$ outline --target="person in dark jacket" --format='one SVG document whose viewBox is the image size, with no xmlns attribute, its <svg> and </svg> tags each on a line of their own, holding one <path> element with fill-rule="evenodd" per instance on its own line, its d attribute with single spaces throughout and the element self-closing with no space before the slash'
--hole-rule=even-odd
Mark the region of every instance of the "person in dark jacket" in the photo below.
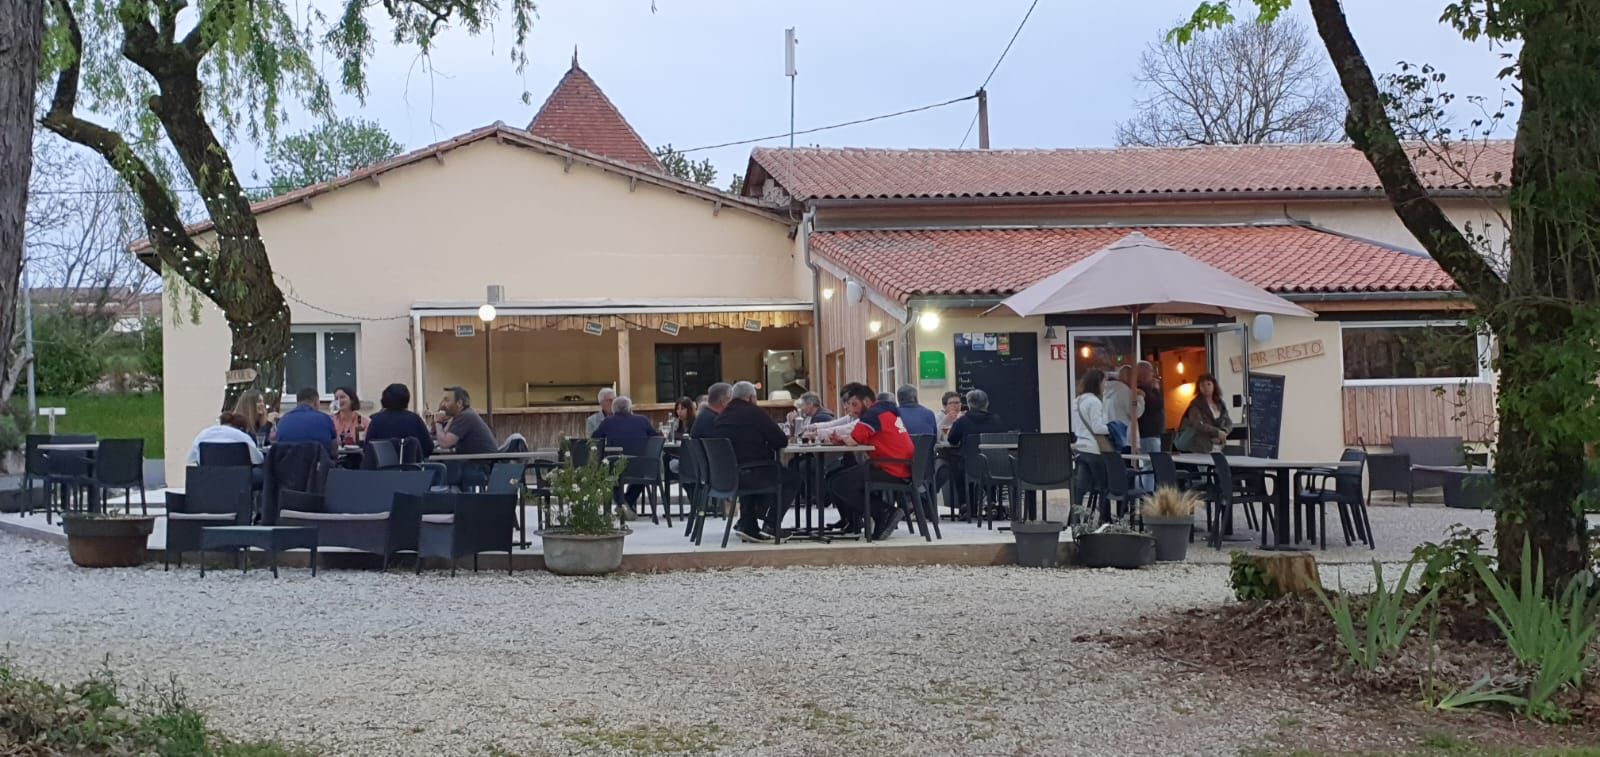
<svg viewBox="0 0 1600 757">
<path fill-rule="evenodd" d="M 986 392 L 974 388 L 966 394 L 968 411 L 953 423 L 948 434 L 948 441 L 951 446 L 959 447 L 966 436 L 987 433 L 1003 433 L 1013 430 L 996 414 L 989 411 L 989 398 Z"/>
<path fill-rule="evenodd" d="M 690 436 L 696 438 L 704 438 L 711 435 L 717 421 L 718 416 L 727 406 L 731 398 L 732 386 L 726 383 L 718 382 L 709 387 L 705 404 L 697 414 L 695 422 L 690 431 Z"/>
<path fill-rule="evenodd" d="M 938 437 L 938 418 L 933 411 L 918 402 L 918 392 L 916 387 L 909 385 L 903 385 L 896 390 L 896 398 L 898 405 L 898 414 L 907 432 L 912 435 L 926 435 Z"/>
<path fill-rule="evenodd" d="M 420 452 L 421 458 L 425 460 L 433 454 L 434 442 L 426 423 L 419 415 L 409 409 L 411 398 L 408 388 L 404 384 L 394 383 L 383 389 L 380 400 L 381 410 L 369 419 L 367 429 L 367 439 L 371 441 L 413 439 Z"/>
<path fill-rule="evenodd" d="M 738 526 L 734 529 L 742 540 L 753 542 L 771 542 L 774 535 L 781 536 L 779 528 L 784 513 L 794 499 L 799 489 L 800 477 L 794 472 L 776 465 L 778 451 L 788 446 L 788 437 L 766 411 L 757 405 L 757 390 L 753 383 L 741 381 L 731 387 L 731 399 L 718 416 L 711 438 L 725 438 L 731 442 L 737 459 L 741 466 L 752 463 L 774 463 L 773 465 L 741 471 L 740 490 L 773 486 L 775 476 L 781 491 L 776 501 L 769 495 L 743 497 Z M 758 516 L 765 520 L 765 529 L 758 522 Z"/>
<path fill-rule="evenodd" d="M 662 434 L 650 422 L 648 418 L 633 413 L 631 397 L 619 396 L 612 400 L 611 415 L 605 417 L 590 437 L 602 441 L 607 445 L 619 445 L 625 442 L 635 442 Z M 631 513 L 644 489 L 643 485 L 629 484 L 618 501 L 624 500 Z"/>
</svg>

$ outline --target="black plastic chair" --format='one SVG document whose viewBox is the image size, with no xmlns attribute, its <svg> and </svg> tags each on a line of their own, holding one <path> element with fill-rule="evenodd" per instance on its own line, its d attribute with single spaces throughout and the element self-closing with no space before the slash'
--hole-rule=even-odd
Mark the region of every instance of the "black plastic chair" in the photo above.
<svg viewBox="0 0 1600 757">
<path fill-rule="evenodd" d="M 1170 453 L 1164 452 L 1152 452 L 1147 454 L 1150 459 L 1155 488 L 1170 487 L 1182 491 L 1190 490 L 1203 483 L 1203 477 L 1178 469 Z"/>
<path fill-rule="evenodd" d="M 141 496 L 141 514 L 148 514 L 145 488 L 144 465 L 144 439 L 109 439 L 99 441 L 94 461 L 93 484 L 98 491 L 100 510 L 105 511 L 110 489 L 121 489 L 124 494 L 124 513 L 131 511 L 131 491 L 137 488 Z"/>
<path fill-rule="evenodd" d="M 1232 525 L 1234 505 L 1242 505 L 1246 511 L 1248 523 L 1255 527 L 1253 507 L 1258 504 L 1263 505 L 1262 517 L 1267 517 L 1268 504 L 1264 496 L 1254 492 L 1240 490 L 1237 486 L 1227 457 L 1221 453 L 1213 452 L 1212 485 L 1207 501 L 1207 517 L 1210 539 L 1214 548 L 1220 549 L 1224 532 Z"/>
<path fill-rule="evenodd" d="M 1088 488 L 1081 498 L 1084 505 L 1090 512 L 1098 513 L 1098 517 L 1101 522 L 1110 522 L 1114 520 L 1107 489 L 1108 476 L 1105 464 L 1099 453 L 1090 453 L 1074 450 L 1075 467 L 1081 467 L 1087 471 Z"/>
<path fill-rule="evenodd" d="M 508 573 L 513 572 L 514 532 L 517 526 L 516 495 L 507 493 L 468 493 L 450 492 L 421 495 L 420 529 L 418 533 L 416 573 L 421 573 L 423 557 L 443 557 L 451 560 L 451 576 L 456 574 L 456 562 L 463 556 L 472 555 L 474 572 L 478 571 L 480 554 L 484 552 L 506 552 Z"/>
<path fill-rule="evenodd" d="M 776 460 L 739 464 L 731 440 L 723 438 L 710 438 L 701 440 L 706 459 L 707 481 L 706 496 L 709 503 L 722 503 L 726 521 L 722 547 L 727 548 L 735 519 L 733 504 L 737 499 L 740 507 L 748 506 L 742 503 L 745 498 L 755 495 L 769 495 L 775 500 L 781 497 L 781 473 Z M 741 488 L 742 473 L 768 466 L 774 469 L 771 477 L 772 485 L 756 488 Z M 700 544 L 699 535 L 701 528 L 696 526 L 696 544 Z"/>
<path fill-rule="evenodd" d="M 1039 492 L 1038 514 L 1040 520 L 1045 520 L 1048 513 L 1046 495 L 1049 491 L 1070 491 L 1073 485 L 1074 473 L 1072 453 L 1076 435 L 1069 433 L 1024 433 L 1018 435 L 1013 471 L 1015 484 L 1012 488 L 1013 518 L 1016 518 L 1016 509 L 1024 492 Z M 1034 515 L 1030 505 L 1029 520 Z"/>
<path fill-rule="evenodd" d="M 685 537 L 693 539 L 699 544 L 699 526 L 703 521 L 707 500 L 706 494 L 708 482 L 706 475 L 707 464 L 703 444 L 699 439 L 686 438 L 681 443 L 680 448 L 678 477 L 689 501 L 686 520 Z"/>
<path fill-rule="evenodd" d="M 866 486 L 869 497 L 869 509 L 871 495 L 881 493 L 891 496 L 894 507 L 911 509 L 919 531 L 926 541 L 932 541 L 928 523 L 933 520 L 934 534 L 938 533 L 937 514 L 931 508 L 932 480 L 928 473 L 934 453 L 936 438 L 930 435 L 913 435 L 913 459 L 868 458 L 865 464 L 872 468 L 880 469 L 891 464 L 906 465 L 912 473 L 911 478 L 905 481 L 885 481 L 868 477 Z"/>
<path fill-rule="evenodd" d="M 182 567 L 183 551 L 200 551 L 201 531 L 206 526 L 241 526 L 250 524 L 252 514 L 251 469 L 237 466 L 217 466 L 203 467 L 191 466 L 186 469 L 184 493 L 168 493 L 166 506 L 167 514 L 166 540 L 163 558 L 164 571 L 175 556 L 178 567 Z"/>
<path fill-rule="evenodd" d="M 48 472 L 48 461 L 45 451 L 38 449 L 38 445 L 51 443 L 53 436 L 41 434 L 29 434 L 25 436 L 24 472 L 21 484 L 25 493 L 22 514 L 26 515 L 31 513 L 35 504 L 33 490 L 35 480 L 44 489 L 48 499 L 49 493 L 47 480 Z"/>
<path fill-rule="evenodd" d="M 249 467 L 253 465 L 253 461 L 249 445 L 242 443 L 200 443 L 199 448 L 199 466 L 203 467 L 222 466 L 238 466 Z"/>
<path fill-rule="evenodd" d="M 659 505 L 663 479 L 662 470 L 662 455 L 665 441 L 664 437 L 654 436 L 643 439 L 627 440 L 616 444 L 623 449 L 624 466 L 618 481 L 619 486 L 642 486 L 650 505 L 652 523 L 660 523 Z M 669 507 L 666 513 L 666 526 L 671 527 L 671 515 Z"/>
<path fill-rule="evenodd" d="M 1305 513 L 1306 523 L 1312 522 L 1310 516 L 1313 508 L 1319 510 L 1317 536 L 1321 549 L 1326 550 L 1327 536 L 1327 506 L 1330 501 L 1337 505 L 1345 542 L 1348 547 L 1355 540 L 1365 541 L 1371 549 L 1375 547 L 1362 490 L 1363 467 L 1341 469 L 1315 469 L 1302 472 L 1299 476 L 1297 503 Z M 1359 450 L 1348 450 L 1340 459 L 1345 462 L 1365 462 L 1365 453 Z"/>
<path fill-rule="evenodd" d="M 1387 491 L 1394 495 L 1403 492 L 1407 494 L 1407 505 L 1412 506 L 1414 499 L 1414 487 L 1411 469 L 1410 455 L 1406 453 L 1374 453 L 1366 457 L 1368 483 L 1367 496 L 1369 500 L 1374 492 Z"/>
<path fill-rule="evenodd" d="M 1120 452 L 1101 452 L 1099 458 L 1105 472 L 1105 492 L 1107 503 L 1116 505 L 1119 517 L 1125 514 L 1129 519 L 1131 525 L 1137 527 L 1143 524 L 1138 504 L 1141 499 L 1151 495 L 1149 491 L 1133 485 L 1129 469 Z"/>
<path fill-rule="evenodd" d="M 368 470 L 381 470 L 400 469 L 403 464 L 402 452 L 399 444 L 402 440 L 390 439 L 379 439 L 362 442 L 362 468 Z"/>
<path fill-rule="evenodd" d="M 47 490 L 46 513 L 47 523 L 52 522 L 53 513 L 57 510 L 55 495 L 59 495 L 59 511 L 64 513 L 78 508 L 80 503 L 83 510 L 89 510 L 88 490 L 93 487 L 91 453 L 76 451 L 47 451 L 43 451 L 45 466 L 45 482 Z M 47 444 L 93 444 L 98 442 L 94 435 L 58 435 L 50 438 Z"/>
<path fill-rule="evenodd" d="M 570 460 L 573 467 L 580 468 L 587 465 L 593 449 L 593 441 L 586 437 L 568 437 L 567 442 L 566 457 Z"/>
</svg>

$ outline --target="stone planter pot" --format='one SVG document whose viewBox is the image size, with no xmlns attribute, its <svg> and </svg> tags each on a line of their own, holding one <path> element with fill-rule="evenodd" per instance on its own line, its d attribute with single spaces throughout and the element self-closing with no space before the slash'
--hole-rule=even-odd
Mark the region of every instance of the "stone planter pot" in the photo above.
<svg viewBox="0 0 1600 757">
<path fill-rule="evenodd" d="M 1155 540 L 1155 561 L 1185 561 L 1193 526 L 1193 517 L 1177 517 L 1163 518 L 1145 516 L 1143 523 Z"/>
<path fill-rule="evenodd" d="M 555 530 L 547 530 L 539 532 L 542 542 L 545 565 L 550 572 L 562 575 L 584 576 L 609 574 L 618 570 L 622 562 L 625 531 L 601 535 L 574 534 Z"/>
<path fill-rule="evenodd" d="M 1065 527 L 1061 522 L 1012 522 L 1011 527 L 1015 539 L 1017 565 L 1027 567 L 1053 568 L 1058 566 L 1058 552 L 1060 535 Z"/>
<path fill-rule="evenodd" d="M 74 564 L 87 568 L 110 567 L 131 567 L 141 565 L 146 559 L 148 538 L 153 530 L 155 518 L 147 516 L 102 516 L 64 515 L 62 519 L 63 529 L 67 537 L 69 556 Z"/>
<path fill-rule="evenodd" d="M 1084 567 L 1095 568 L 1107 567 L 1129 569 L 1138 568 L 1149 564 L 1155 560 L 1156 539 L 1148 534 L 1136 533 L 1086 533 L 1076 537 L 1078 548 L 1078 563 Z"/>
</svg>

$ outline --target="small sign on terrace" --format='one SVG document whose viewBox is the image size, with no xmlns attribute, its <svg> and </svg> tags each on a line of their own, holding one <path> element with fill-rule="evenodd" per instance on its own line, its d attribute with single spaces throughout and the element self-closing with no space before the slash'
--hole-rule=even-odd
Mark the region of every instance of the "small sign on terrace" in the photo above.
<svg viewBox="0 0 1600 757">
<path fill-rule="evenodd" d="M 660 331 L 669 336 L 677 336 L 680 332 L 680 326 L 677 322 L 670 321 L 663 321 L 660 326 Z"/>
<path fill-rule="evenodd" d="M 226 372 L 226 384 L 242 384 L 254 382 L 257 377 L 257 371 L 251 367 L 242 369 L 230 370 Z"/>
<path fill-rule="evenodd" d="M 744 322 L 744 330 L 754 332 L 759 332 L 762 328 L 762 324 L 760 320 L 756 319 L 746 319 Z"/>
<path fill-rule="evenodd" d="M 455 336 L 461 338 L 470 338 L 475 336 L 475 326 L 472 324 L 460 324 L 455 327 Z"/>
<path fill-rule="evenodd" d="M 583 328 L 584 333 L 594 336 L 601 336 L 604 332 L 604 327 L 599 321 L 586 321 Z"/>
</svg>

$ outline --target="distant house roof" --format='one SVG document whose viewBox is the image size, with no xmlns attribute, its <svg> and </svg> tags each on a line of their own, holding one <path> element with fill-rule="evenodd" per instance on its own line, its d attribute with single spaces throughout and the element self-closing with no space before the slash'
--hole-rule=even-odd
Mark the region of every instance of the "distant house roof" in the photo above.
<svg viewBox="0 0 1600 757">
<path fill-rule="evenodd" d="M 1447 296 L 1458 288 L 1436 262 L 1426 256 L 1300 224 L 1278 223 L 1267 225 L 1076 227 L 817 231 L 808 237 L 817 256 L 903 304 L 914 296 L 965 295 L 1010 295 L 1092 254 L 1135 230 L 1237 277 L 1275 293 L 1436 292 Z"/>
<path fill-rule="evenodd" d="M 592 78 L 578 64 L 575 51 L 571 67 L 548 97 L 527 128 L 533 135 L 595 154 L 657 171 L 664 170 L 650 149 Z"/>
<path fill-rule="evenodd" d="M 988 150 L 820 148 L 757 148 L 751 154 L 745 193 L 758 195 L 767 176 L 775 180 L 794 199 L 980 198 L 1034 196 L 1123 198 L 1160 196 L 1163 200 L 1224 194 L 1381 196 L 1381 184 L 1363 155 L 1347 143 L 1320 143 L 1159 148 Z M 1429 188 L 1449 192 L 1503 192 L 1509 184 L 1513 144 L 1508 140 L 1455 145 L 1444 160 L 1424 149 L 1412 149 L 1413 159 Z"/>
<path fill-rule="evenodd" d="M 28 290 L 32 304 L 43 309 L 67 308 L 75 312 L 100 312 L 121 317 L 128 317 L 144 315 L 155 316 L 160 313 L 162 305 L 162 294 L 158 291 L 142 291 L 127 287 L 34 287 Z"/>
</svg>

